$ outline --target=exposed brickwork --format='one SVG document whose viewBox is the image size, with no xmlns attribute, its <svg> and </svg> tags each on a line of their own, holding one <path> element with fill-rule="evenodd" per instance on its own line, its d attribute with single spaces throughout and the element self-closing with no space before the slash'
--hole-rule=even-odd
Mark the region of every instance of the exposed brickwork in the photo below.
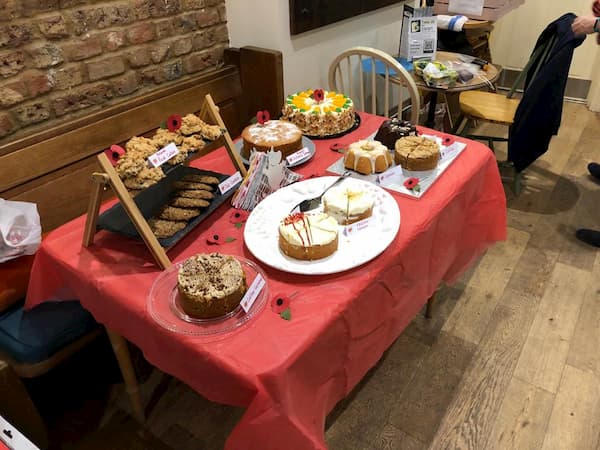
<svg viewBox="0 0 600 450">
<path fill-rule="evenodd" d="M 225 0 L 55 0 L 0 0 L 0 145 L 12 139 L 118 102 L 125 98 L 142 94 L 173 81 L 204 71 L 212 70 L 222 64 L 224 49 L 229 39 L 226 21 Z"/>
<path fill-rule="evenodd" d="M 21 102 L 27 98 L 28 94 L 27 89 L 25 85 L 22 81 L 13 81 L 15 82 L 10 82 L 0 85 L 0 106 L 5 107 L 14 105 Z"/>
<path fill-rule="evenodd" d="M 0 52 L 0 76 L 5 78 L 10 77 L 17 74 L 24 69 L 25 65 L 25 54 L 20 51 L 11 51 L 7 52 Z"/>
<path fill-rule="evenodd" d="M 95 81 L 106 78 L 123 73 L 125 70 L 125 65 L 120 55 L 88 63 L 87 62 L 88 77 L 90 81 Z"/>
<path fill-rule="evenodd" d="M 49 16 L 38 19 L 38 25 L 39 29 L 44 36 L 49 39 L 57 39 L 62 38 L 68 36 L 67 26 L 66 22 L 64 18 L 61 14 L 54 14 Z"/>
<path fill-rule="evenodd" d="M 17 127 L 12 120 L 10 116 L 6 113 L 0 111 L 0 138 L 1 138 L 15 131 Z"/>
<path fill-rule="evenodd" d="M 47 43 L 49 44 L 35 45 L 28 49 L 28 53 L 32 61 L 34 67 L 39 68 L 47 68 L 59 65 L 64 61 L 62 50 L 54 44 Z"/>
</svg>

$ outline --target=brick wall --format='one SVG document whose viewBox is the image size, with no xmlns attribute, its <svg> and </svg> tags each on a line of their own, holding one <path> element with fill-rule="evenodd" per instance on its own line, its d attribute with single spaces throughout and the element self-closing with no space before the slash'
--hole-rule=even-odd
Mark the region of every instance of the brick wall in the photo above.
<svg viewBox="0 0 600 450">
<path fill-rule="evenodd" d="M 87 0 L 0 0 L 0 144 L 117 102 L 122 99 L 142 94 L 189 75 L 211 70 L 222 64 L 223 52 L 228 43 L 228 35 L 224 0 L 111 0 L 107 1 Z"/>
</svg>

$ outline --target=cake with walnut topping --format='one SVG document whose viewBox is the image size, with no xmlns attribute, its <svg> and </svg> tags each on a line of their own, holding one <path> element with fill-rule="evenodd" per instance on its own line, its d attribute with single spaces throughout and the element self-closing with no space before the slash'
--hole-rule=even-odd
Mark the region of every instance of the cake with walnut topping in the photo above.
<svg viewBox="0 0 600 450">
<path fill-rule="evenodd" d="M 247 289 L 245 273 L 239 261 L 232 256 L 215 253 L 209 254 L 198 254 L 184 261 L 178 271 L 178 279 L 179 303 L 184 312 L 190 317 L 203 319 L 216 318 L 227 314 L 237 308 Z"/>
</svg>

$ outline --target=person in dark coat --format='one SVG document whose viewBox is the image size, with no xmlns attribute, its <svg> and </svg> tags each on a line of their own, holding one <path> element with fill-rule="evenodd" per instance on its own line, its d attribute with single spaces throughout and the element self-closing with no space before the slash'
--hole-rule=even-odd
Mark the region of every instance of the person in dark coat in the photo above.
<svg viewBox="0 0 600 450">
<path fill-rule="evenodd" d="M 585 35 L 597 32 L 597 41 L 600 45 L 600 0 L 596 0 L 592 5 L 592 9 L 594 16 L 583 16 L 577 17 L 573 23 L 572 28 L 573 32 L 578 35 Z M 576 232 L 576 237 L 582 241 L 593 246 L 600 247 L 600 231 L 589 229 L 578 229 Z M 588 169 L 591 175 L 600 181 L 600 164 L 592 162 L 588 165 Z"/>
<path fill-rule="evenodd" d="M 510 132 L 508 147 L 508 159 L 513 163 L 516 170 L 520 172 L 526 168 L 546 151 L 552 136 L 557 134 L 560 126 L 562 113 L 564 92 L 574 51 L 585 39 L 586 35 L 575 35 L 572 30 L 572 26 L 577 16 L 572 13 L 567 13 L 547 26 L 540 36 L 533 51 L 548 44 L 552 38 L 556 36 L 556 41 L 550 50 L 545 61 L 541 61 L 544 54 L 543 51 L 528 71 L 526 78 L 524 94 L 517 108 Z"/>
</svg>

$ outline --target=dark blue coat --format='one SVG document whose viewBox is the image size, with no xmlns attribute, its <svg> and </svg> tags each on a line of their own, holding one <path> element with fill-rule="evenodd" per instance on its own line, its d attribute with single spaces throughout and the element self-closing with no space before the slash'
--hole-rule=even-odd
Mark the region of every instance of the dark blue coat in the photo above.
<svg viewBox="0 0 600 450">
<path fill-rule="evenodd" d="M 522 171 L 547 151 L 552 136 L 557 134 L 560 126 L 563 104 L 563 98 L 574 49 L 580 45 L 585 40 L 585 36 L 575 36 L 570 27 L 577 15 L 567 13 L 552 23 L 542 32 L 533 51 L 548 42 L 552 36 L 557 36 L 557 40 L 549 54 L 544 64 L 540 66 L 537 75 L 532 79 L 539 62 L 533 64 L 528 71 L 525 84 L 525 91 L 516 111 L 509 138 L 508 149 L 508 159 L 513 162 L 517 171 Z"/>
</svg>

